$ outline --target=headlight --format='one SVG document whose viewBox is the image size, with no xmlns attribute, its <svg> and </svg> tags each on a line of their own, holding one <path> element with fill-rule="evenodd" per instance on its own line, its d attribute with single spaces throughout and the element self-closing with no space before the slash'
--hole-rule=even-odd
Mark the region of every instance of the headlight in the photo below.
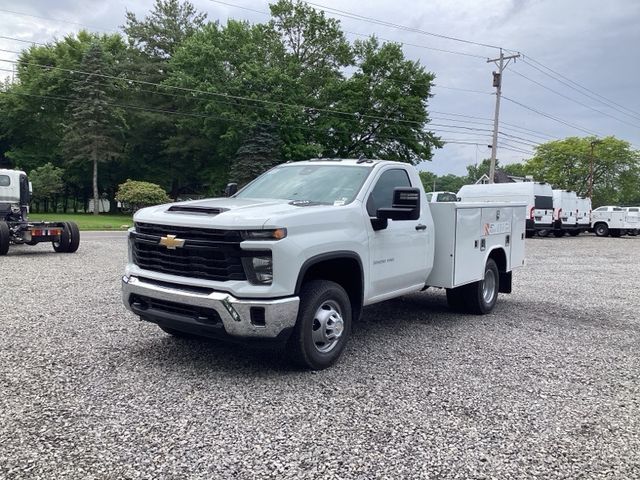
<svg viewBox="0 0 640 480">
<path fill-rule="evenodd" d="M 287 236 L 287 232 L 286 228 L 278 228 L 276 229 L 250 230 L 243 231 L 242 236 L 243 240 L 281 240 Z"/>
<path fill-rule="evenodd" d="M 249 281 L 254 284 L 265 285 L 271 285 L 273 278 L 273 264 L 270 252 L 256 252 L 256 256 L 246 257 L 242 258 L 242 262 Z"/>
</svg>

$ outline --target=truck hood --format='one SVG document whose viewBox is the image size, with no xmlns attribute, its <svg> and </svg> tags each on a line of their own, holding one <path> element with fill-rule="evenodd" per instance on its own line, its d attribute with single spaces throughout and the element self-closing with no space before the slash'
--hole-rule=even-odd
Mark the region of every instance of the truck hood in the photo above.
<svg viewBox="0 0 640 480">
<path fill-rule="evenodd" d="M 251 229 L 262 228 L 268 221 L 271 225 L 278 220 L 310 210 L 336 208 L 328 205 L 306 206 L 292 204 L 290 200 L 268 199 L 213 198 L 209 199 L 165 204 L 141 209 L 134 216 L 134 221 L 139 222 L 180 226 L 229 229 Z"/>
</svg>

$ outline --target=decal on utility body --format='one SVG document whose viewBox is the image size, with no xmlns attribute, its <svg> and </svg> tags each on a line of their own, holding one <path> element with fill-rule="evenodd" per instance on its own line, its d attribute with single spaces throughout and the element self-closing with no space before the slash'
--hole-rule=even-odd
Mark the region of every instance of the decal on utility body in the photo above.
<svg viewBox="0 0 640 480">
<path fill-rule="evenodd" d="M 511 229 L 511 222 L 496 222 L 494 223 L 484 223 L 483 234 L 486 235 L 494 235 L 499 234 L 510 233 Z"/>
</svg>

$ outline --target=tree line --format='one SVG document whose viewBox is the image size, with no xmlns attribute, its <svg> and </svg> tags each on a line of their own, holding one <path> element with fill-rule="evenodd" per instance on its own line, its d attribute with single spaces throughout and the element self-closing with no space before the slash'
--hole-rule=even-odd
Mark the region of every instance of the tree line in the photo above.
<svg viewBox="0 0 640 480">
<path fill-rule="evenodd" d="M 113 199 L 119 184 L 128 178 L 159 183 L 174 198 L 196 194 L 218 194 L 229 179 L 243 184 L 276 163 L 319 157 L 379 157 L 413 163 L 430 159 L 442 142 L 428 127 L 427 105 L 435 76 L 419 63 L 405 58 L 399 43 L 381 43 L 374 37 L 348 42 L 338 22 L 298 0 L 280 0 L 270 6 L 272 17 L 268 22 L 255 24 L 231 19 L 226 23 L 210 22 L 187 1 L 157 0 L 151 12 L 143 19 L 128 11 L 120 35 L 82 31 L 42 46 L 35 45 L 23 51 L 17 63 L 17 81 L 4 84 L 0 98 L 0 161 L 3 166 L 17 167 L 39 175 L 37 169 L 46 166 L 43 176 L 62 168 L 63 180 L 59 198 L 87 199 L 103 192 Z"/>
<path fill-rule="evenodd" d="M 127 11 L 120 33 L 108 34 L 85 31 L 23 50 L 17 62 L 15 80 L 0 85 L 0 166 L 27 170 L 34 184 L 34 198 L 41 209 L 83 210 L 90 200 L 104 194 L 112 200 L 126 179 L 150 181 L 161 186 L 173 199 L 220 193 L 229 180 L 243 185 L 274 164 L 317 157 L 371 157 L 417 164 L 432 158 L 434 150 L 445 145 L 429 128 L 428 104 L 436 76 L 418 62 L 405 58 L 400 43 L 382 43 L 374 36 L 349 43 L 338 22 L 300 0 L 279 0 L 270 5 L 271 19 L 261 24 L 230 19 L 225 23 L 210 21 L 188 1 L 158 0 L 143 19 Z M 521 164 L 505 165 L 506 169 L 585 194 L 593 158 L 595 203 L 639 203 L 638 153 L 626 142 L 611 137 L 603 139 L 571 138 L 538 146 L 534 157 Z M 462 182 L 476 181 L 484 164 L 469 167 L 467 177 L 422 175 L 429 191 L 435 179 L 438 190 L 457 191 Z"/>
</svg>

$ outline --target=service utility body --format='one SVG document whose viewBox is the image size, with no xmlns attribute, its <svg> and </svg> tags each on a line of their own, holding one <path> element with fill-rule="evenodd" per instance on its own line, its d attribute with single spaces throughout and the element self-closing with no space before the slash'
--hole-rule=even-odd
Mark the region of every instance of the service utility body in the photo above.
<svg viewBox="0 0 640 480">
<path fill-rule="evenodd" d="M 352 324 L 360 315 L 363 307 L 431 287 L 446 288 L 448 304 L 455 310 L 481 314 L 492 311 L 499 293 L 511 293 L 512 269 L 524 265 L 526 203 L 496 203 L 428 202 L 418 173 L 412 165 L 390 161 L 322 159 L 278 165 L 237 192 L 233 183 L 226 188 L 229 197 L 168 204 L 142 209 L 134 215 L 134 226 L 129 232 L 129 259 L 122 283 L 124 304 L 129 310 L 173 335 L 196 335 L 243 341 L 284 345 L 293 362 L 310 369 L 326 368 L 338 359 L 350 334 Z"/>
</svg>

